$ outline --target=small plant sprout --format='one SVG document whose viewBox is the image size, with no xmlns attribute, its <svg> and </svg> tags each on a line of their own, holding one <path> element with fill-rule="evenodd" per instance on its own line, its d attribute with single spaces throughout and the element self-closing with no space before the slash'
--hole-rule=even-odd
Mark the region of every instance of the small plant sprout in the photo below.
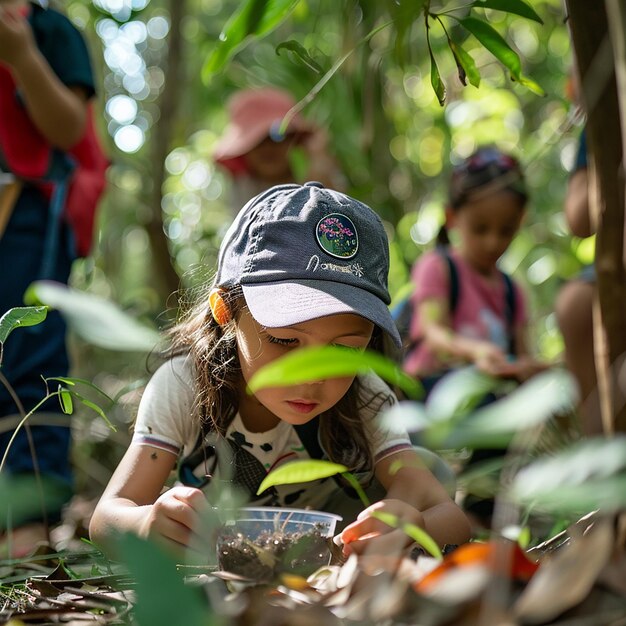
<svg viewBox="0 0 626 626">
<path fill-rule="evenodd" d="M 95 390 L 105 398 L 109 403 L 114 404 L 113 400 L 104 392 L 95 385 L 85 380 L 76 378 L 56 377 L 44 379 L 47 389 L 47 393 L 29 412 L 24 415 L 14 430 L 0 462 L 0 474 L 3 470 L 11 447 L 19 431 L 33 414 L 44 404 L 53 397 L 58 397 L 63 413 L 68 414 L 72 414 L 74 409 L 74 399 L 89 408 L 98 414 L 105 422 L 111 430 L 116 431 L 115 427 L 109 420 L 101 407 L 73 389 L 76 385 L 82 385 L 87 386 Z M 48 386 L 51 381 L 56 381 L 60 383 L 55 391 L 50 391 Z"/>
<path fill-rule="evenodd" d="M 115 426 L 111 423 L 100 406 L 85 397 L 74 389 L 78 385 L 89 387 L 105 398 L 109 404 L 114 404 L 114 400 L 94 384 L 84 379 L 64 377 L 52 377 L 43 379 L 46 386 L 46 396 L 27 413 L 23 414 L 11 437 L 0 462 L 0 474 L 4 468 L 11 447 L 18 433 L 30 417 L 43 405 L 54 396 L 58 397 L 63 414 L 69 415 L 73 413 L 75 400 L 86 406 L 98 414 L 112 430 L 116 430 Z M 0 319 L 0 366 L 2 358 L 2 349 L 9 335 L 17 328 L 38 325 L 46 319 L 49 308 L 46 304 L 26 307 L 16 307 L 8 310 Z M 0 382 L 6 386 L 10 393 L 14 396 L 14 393 L 5 377 L 0 375 Z M 58 383 L 56 391 L 50 391 L 50 382 Z"/>
<path fill-rule="evenodd" d="M 268 474 L 258 488 L 257 496 L 270 487 L 283 484 L 293 484 L 312 481 L 333 476 L 339 474 L 344 478 L 357 493 L 364 506 L 368 507 L 371 503 L 357 479 L 344 465 L 324 460 L 297 460 L 282 465 Z M 401 530 L 426 550 L 430 555 L 439 560 L 443 558 L 440 548 L 428 533 L 421 528 L 413 524 L 403 522 L 396 516 L 392 514 L 373 511 L 372 516 L 391 527 Z"/>
</svg>

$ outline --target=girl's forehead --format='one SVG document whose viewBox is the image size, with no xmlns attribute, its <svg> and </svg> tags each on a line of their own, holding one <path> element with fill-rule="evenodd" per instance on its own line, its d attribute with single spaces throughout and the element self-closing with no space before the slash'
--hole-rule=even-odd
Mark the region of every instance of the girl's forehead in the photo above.
<svg viewBox="0 0 626 626">
<path fill-rule="evenodd" d="M 286 327 L 267 328 L 259 327 L 269 332 L 292 333 L 298 333 L 322 339 L 326 338 L 330 341 L 342 337 L 363 337 L 370 338 L 374 328 L 374 324 L 370 321 L 359 315 L 348 313 L 320 317 Z"/>
<path fill-rule="evenodd" d="M 510 222 L 519 219 L 524 213 L 525 209 L 525 205 L 517 195 L 509 191 L 501 190 L 477 198 L 473 198 L 460 207 L 457 211 L 460 215 L 464 215 L 469 219 L 477 219 L 494 223 Z"/>
</svg>

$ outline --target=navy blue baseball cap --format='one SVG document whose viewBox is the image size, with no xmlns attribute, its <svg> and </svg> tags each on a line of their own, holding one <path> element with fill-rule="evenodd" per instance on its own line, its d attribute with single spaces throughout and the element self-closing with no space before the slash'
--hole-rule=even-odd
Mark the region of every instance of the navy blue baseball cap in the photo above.
<svg viewBox="0 0 626 626">
<path fill-rule="evenodd" d="M 368 319 L 387 333 L 400 348 L 401 342 L 398 331 L 389 311 L 390 296 L 388 291 L 389 249 L 387 237 L 381 220 L 370 207 L 342 193 L 326 188 L 315 181 L 303 185 L 291 184 L 275 186 L 253 198 L 243 207 L 229 228 L 220 247 L 215 286 L 228 289 L 240 284 L 250 312 L 259 324 L 271 328 L 288 326 L 333 314 L 352 313 Z"/>
</svg>

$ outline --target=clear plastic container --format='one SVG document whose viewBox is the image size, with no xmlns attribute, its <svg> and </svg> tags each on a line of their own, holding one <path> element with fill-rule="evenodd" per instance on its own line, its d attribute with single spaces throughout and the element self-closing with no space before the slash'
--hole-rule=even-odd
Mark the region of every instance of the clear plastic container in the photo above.
<svg viewBox="0 0 626 626">
<path fill-rule="evenodd" d="M 247 507 L 242 509 L 222 526 L 217 541 L 218 568 L 252 580 L 269 581 L 279 577 L 282 572 L 306 576 L 330 562 L 332 538 L 337 524 L 342 518 L 337 515 L 320 511 L 289 508 L 267 507 Z"/>
</svg>

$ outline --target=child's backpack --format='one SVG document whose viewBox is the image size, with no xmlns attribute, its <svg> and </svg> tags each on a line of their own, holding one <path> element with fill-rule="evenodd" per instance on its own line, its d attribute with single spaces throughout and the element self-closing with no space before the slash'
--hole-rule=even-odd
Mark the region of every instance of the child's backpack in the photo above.
<svg viewBox="0 0 626 626">
<path fill-rule="evenodd" d="M 87 256 L 91 248 L 97 204 L 106 186 L 106 172 L 110 163 L 102 148 L 95 129 L 93 107 L 89 105 L 85 132 L 82 139 L 71 149 L 65 153 L 53 148 L 39 132 L 31 121 L 25 108 L 21 103 L 14 79 L 8 68 L 0 65 L 0 153 L 4 160 L 4 165 L 18 178 L 38 185 L 50 198 L 52 218 L 65 218 L 74 235 L 77 256 Z M 37 21 L 35 17 L 42 9 L 35 9 L 32 23 L 34 35 L 37 40 Z"/>
<path fill-rule="evenodd" d="M 413 314 L 413 305 L 411 301 L 411 293 L 409 293 L 396 304 L 390 312 L 395 322 L 402 340 L 402 348 L 404 356 L 413 350 L 419 341 L 410 337 L 410 327 Z M 514 354 L 515 350 L 513 329 L 516 306 L 516 295 L 512 279 L 507 273 L 501 271 L 505 284 L 505 313 L 509 335 L 509 353 Z M 459 298 L 460 288 L 457 268 L 447 248 L 439 246 L 437 251 L 447 263 L 449 276 L 449 292 L 450 314 L 454 314 Z"/>
</svg>

